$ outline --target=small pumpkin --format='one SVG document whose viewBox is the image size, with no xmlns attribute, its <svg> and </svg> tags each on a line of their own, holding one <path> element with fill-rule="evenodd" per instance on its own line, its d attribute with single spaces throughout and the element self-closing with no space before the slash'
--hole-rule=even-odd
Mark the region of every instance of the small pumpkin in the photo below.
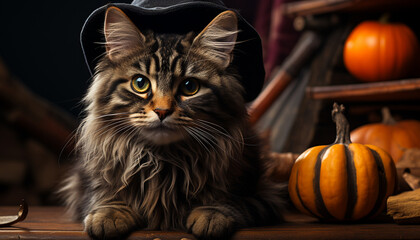
<svg viewBox="0 0 420 240">
<path fill-rule="evenodd" d="M 290 197 L 297 209 L 304 213 L 329 221 L 354 221 L 367 218 L 374 217 L 384 209 L 387 197 L 394 193 L 396 185 L 396 167 L 389 154 L 376 146 L 351 143 L 348 123 L 343 113 L 344 107 L 334 104 L 332 115 L 337 127 L 337 134 L 335 142 L 331 145 L 317 146 L 310 148 L 300 155 L 293 166 L 289 180 L 289 191 Z"/>
<path fill-rule="evenodd" d="M 373 123 L 364 125 L 355 129 L 351 133 L 351 141 L 354 142 L 364 144 L 370 144 L 378 146 L 388 152 L 396 163 L 401 159 L 406 149 L 415 148 L 420 148 L 420 121 L 414 120 L 395 121 L 388 108 L 383 108 L 382 111 L 383 119 L 382 123 Z"/>
<path fill-rule="evenodd" d="M 349 72 L 361 81 L 370 82 L 382 81 L 396 79 L 400 79 L 408 76 L 412 70 L 417 58 L 416 58 L 419 48 L 419 44 L 415 34 L 407 25 L 400 23 L 389 23 L 384 20 L 379 21 L 364 21 L 355 27 L 348 37 L 345 43 L 343 53 L 344 63 Z"/>
</svg>

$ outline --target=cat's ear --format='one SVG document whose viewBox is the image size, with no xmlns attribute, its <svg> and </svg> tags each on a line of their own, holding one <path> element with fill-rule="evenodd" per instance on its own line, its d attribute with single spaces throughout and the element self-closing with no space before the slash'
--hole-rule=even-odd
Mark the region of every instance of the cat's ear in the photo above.
<svg viewBox="0 0 420 240">
<path fill-rule="evenodd" d="M 109 7 L 106 12 L 105 16 L 104 27 L 105 43 L 107 56 L 112 60 L 117 60 L 121 57 L 128 54 L 133 50 L 138 49 L 144 47 L 145 37 L 123 11 L 116 7 Z"/>
<path fill-rule="evenodd" d="M 232 11 L 228 10 L 221 13 L 214 18 L 197 36 L 193 41 L 193 45 L 207 51 L 206 55 L 212 58 L 220 64 L 225 69 L 230 63 L 233 57 L 231 53 L 235 46 L 238 32 L 238 22 L 236 14 Z"/>
</svg>

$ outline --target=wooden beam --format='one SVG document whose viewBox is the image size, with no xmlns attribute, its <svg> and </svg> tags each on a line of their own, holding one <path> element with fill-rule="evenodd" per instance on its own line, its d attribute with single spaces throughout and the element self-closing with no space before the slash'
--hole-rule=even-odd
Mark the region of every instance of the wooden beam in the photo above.
<svg viewBox="0 0 420 240">
<path fill-rule="evenodd" d="M 326 86 L 316 86 L 307 88 L 307 94 L 313 99 L 317 100 L 326 99 L 331 100 L 354 101 L 366 101 L 393 100 L 398 99 L 402 100 L 413 99 L 420 99 L 420 79 L 405 79 L 401 80 L 382 82 L 366 83 L 342 85 Z"/>
<path fill-rule="evenodd" d="M 280 69 L 275 76 L 267 85 L 256 99 L 251 104 L 248 109 L 251 124 L 255 125 L 260 118 L 289 84 L 291 80 L 295 77 L 305 63 L 309 60 L 322 44 L 322 35 L 313 31 L 305 31 L 290 54 L 285 60 L 281 66 Z"/>
<path fill-rule="evenodd" d="M 15 77 L 8 72 L 5 66 L 0 59 L 0 116 L 17 129 L 26 133 L 43 143 L 55 152 L 59 153 L 63 151 L 67 153 L 71 152 L 73 148 L 72 135 L 73 131 L 77 126 L 77 122 L 75 118 L 66 112 L 60 109 L 39 96 L 35 94 L 28 89 Z"/>
</svg>

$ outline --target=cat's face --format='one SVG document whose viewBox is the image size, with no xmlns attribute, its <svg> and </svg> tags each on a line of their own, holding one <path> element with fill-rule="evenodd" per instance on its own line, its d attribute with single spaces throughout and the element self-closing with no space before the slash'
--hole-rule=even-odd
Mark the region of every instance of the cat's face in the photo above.
<svg viewBox="0 0 420 240">
<path fill-rule="evenodd" d="M 131 137 L 157 145 L 162 145 L 184 140 L 192 140 L 203 144 L 207 141 L 213 141 L 211 134 L 223 134 L 224 129 L 230 124 L 236 124 L 244 118 L 245 114 L 242 93 L 243 89 L 235 77 L 227 71 L 232 57 L 231 53 L 235 45 L 237 30 L 236 15 L 232 12 L 225 12 L 216 17 L 201 33 L 197 34 L 190 33 L 186 35 L 161 35 L 150 32 L 142 34 L 121 10 L 111 6 L 107 11 L 104 30 L 107 50 L 106 55 L 97 68 L 97 74 L 86 98 L 90 104 L 88 108 L 94 116 L 101 128 L 114 134 L 125 134 Z"/>
</svg>

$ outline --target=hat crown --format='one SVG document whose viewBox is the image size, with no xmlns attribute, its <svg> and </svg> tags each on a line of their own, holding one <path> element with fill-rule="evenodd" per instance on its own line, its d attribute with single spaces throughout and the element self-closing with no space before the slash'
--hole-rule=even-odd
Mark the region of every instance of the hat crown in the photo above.
<svg viewBox="0 0 420 240">
<path fill-rule="evenodd" d="M 190 3 L 211 3 L 219 5 L 224 6 L 223 2 L 220 0 L 132 0 L 134 1 L 130 4 L 132 5 L 144 8 L 151 9 L 163 8 L 172 7 L 176 5 L 180 5 Z"/>
<path fill-rule="evenodd" d="M 94 74 L 94 70 L 100 58 L 104 54 L 105 48 L 98 47 L 97 43 L 103 41 L 103 34 L 99 31 L 104 25 L 104 19 L 106 10 L 111 6 L 117 7 L 125 13 L 136 25 L 140 29 L 148 29 L 160 33 L 168 33 L 185 34 L 192 31 L 199 32 L 211 22 L 216 16 L 222 12 L 230 9 L 225 6 L 221 0 L 133 0 L 131 4 L 123 3 L 115 3 L 106 5 L 97 9 L 89 16 L 84 25 L 81 34 L 81 39 L 82 49 L 91 74 Z M 258 34 L 255 30 L 240 14 L 236 13 L 238 18 L 238 28 L 237 43 L 233 52 L 234 56 L 231 63 L 237 70 L 241 83 L 244 87 L 245 91 L 244 97 L 247 102 L 252 101 L 258 94 L 262 88 L 264 81 L 265 74 L 262 53 L 261 40 Z"/>
</svg>

